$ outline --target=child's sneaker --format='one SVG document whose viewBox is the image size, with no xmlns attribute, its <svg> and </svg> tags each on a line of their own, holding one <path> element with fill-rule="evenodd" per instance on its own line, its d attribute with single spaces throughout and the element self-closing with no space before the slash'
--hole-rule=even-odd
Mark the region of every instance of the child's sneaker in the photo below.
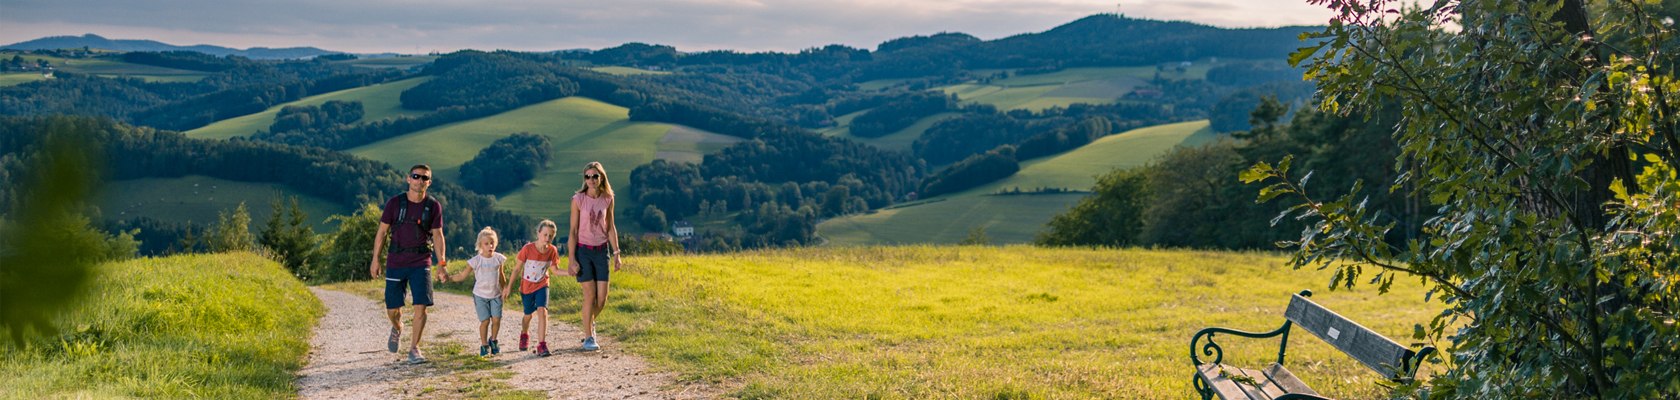
<svg viewBox="0 0 1680 400">
<path fill-rule="evenodd" d="M 539 342 L 537 349 L 537 355 L 540 357 L 547 357 L 551 355 L 551 354 L 546 345 L 546 341 L 542 341 L 544 342 Z"/>
<path fill-rule="evenodd" d="M 518 347 L 520 351 L 526 351 L 528 348 L 528 334 L 524 333 L 521 333 Z"/>
<path fill-rule="evenodd" d="M 490 353 L 489 352 L 489 346 L 487 345 L 481 345 L 480 348 L 480 357 L 488 357 Z"/>
<path fill-rule="evenodd" d="M 394 327 L 390 330 L 387 344 L 389 352 L 394 353 L 398 352 L 398 349 L 401 332 L 400 329 Z"/>
<path fill-rule="evenodd" d="M 419 364 L 427 362 L 427 360 L 416 347 L 409 352 L 407 362 L 410 364 Z"/>
<path fill-rule="evenodd" d="M 587 351 L 595 351 L 600 349 L 596 342 L 594 337 L 592 336 L 584 339 L 582 345 L 582 350 Z"/>
<path fill-rule="evenodd" d="M 491 339 L 489 343 L 490 354 L 495 355 L 499 354 L 499 346 L 497 340 Z"/>
</svg>

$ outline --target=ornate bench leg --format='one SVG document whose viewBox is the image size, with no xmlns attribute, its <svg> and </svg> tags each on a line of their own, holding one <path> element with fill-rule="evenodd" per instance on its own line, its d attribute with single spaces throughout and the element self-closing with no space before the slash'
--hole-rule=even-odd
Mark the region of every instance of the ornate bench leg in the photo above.
<svg viewBox="0 0 1680 400">
<path fill-rule="evenodd" d="M 1212 399 L 1214 394 L 1209 383 L 1202 376 L 1199 372 L 1192 374 L 1192 383 L 1198 394 L 1200 394 L 1202 400 L 1208 400 Z"/>
</svg>

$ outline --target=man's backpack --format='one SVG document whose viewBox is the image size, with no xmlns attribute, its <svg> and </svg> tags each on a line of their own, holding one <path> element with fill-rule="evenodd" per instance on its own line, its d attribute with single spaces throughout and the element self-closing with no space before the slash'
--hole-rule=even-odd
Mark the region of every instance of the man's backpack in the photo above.
<svg viewBox="0 0 1680 400">
<path fill-rule="evenodd" d="M 410 253 L 429 254 L 433 252 L 431 239 L 427 232 L 433 229 L 433 203 L 422 200 L 423 210 L 415 221 L 410 221 L 406 218 L 410 203 L 405 196 L 400 198 L 402 202 L 399 207 L 396 222 L 397 229 L 404 229 L 409 226 L 417 229 L 416 235 L 420 238 L 423 244 L 415 247 L 406 247 L 398 246 L 392 251 L 398 253 Z"/>
</svg>

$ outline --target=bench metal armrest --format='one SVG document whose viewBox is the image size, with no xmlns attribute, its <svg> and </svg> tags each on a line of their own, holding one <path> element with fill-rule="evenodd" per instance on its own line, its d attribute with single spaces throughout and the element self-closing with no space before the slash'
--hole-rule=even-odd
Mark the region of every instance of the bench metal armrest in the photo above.
<svg viewBox="0 0 1680 400">
<path fill-rule="evenodd" d="M 1211 363 L 1216 364 L 1221 363 L 1223 358 L 1223 348 L 1214 341 L 1216 332 L 1249 338 L 1268 338 L 1281 336 L 1278 363 L 1282 363 L 1287 340 L 1287 334 L 1293 322 L 1287 321 L 1279 328 L 1268 332 L 1251 332 L 1219 327 L 1211 327 L 1200 330 L 1192 338 L 1190 345 L 1190 353 L 1192 364 L 1196 366 L 1207 364 L 1197 355 L 1198 351 L 1197 343 L 1206 337 L 1206 343 L 1201 346 L 1200 351 L 1205 355 L 1213 357 Z"/>
</svg>

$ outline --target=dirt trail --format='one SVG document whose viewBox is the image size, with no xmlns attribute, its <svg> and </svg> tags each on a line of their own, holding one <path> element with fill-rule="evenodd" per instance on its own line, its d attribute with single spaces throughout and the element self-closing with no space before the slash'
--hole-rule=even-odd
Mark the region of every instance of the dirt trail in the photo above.
<svg viewBox="0 0 1680 400">
<path fill-rule="evenodd" d="M 408 325 L 409 309 L 405 307 L 402 352 L 388 353 L 385 346 L 389 325 L 380 302 L 338 291 L 310 288 L 329 310 L 315 329 L 308 361 L 297 381 L 302 399 L 336 399 L 469 397 L 512 392 L 542 393 L 551 398 L 604 399 L 678 399 L 713 398 L 719 395 L 700 385 L 676 383 L 673 374 L 651 371 L 642 358 L 621 351 L 615 339 L 600 337 L 601 351 L 589 352 L 578 351 L 579 328 L 551 320 L 548 335 L 553 355 L 545 358 L 517 350 L 520 312 L 506 309 L 500 335 L 503 351 L 486 362 L 476 361 L 478 349 L 477 319 L 469 296 L 436 292 L 434 306 L 430 308 L 422 349 L 431 362 L 412 366 L 404 362 L 411 331 Z"/>
</svg>

